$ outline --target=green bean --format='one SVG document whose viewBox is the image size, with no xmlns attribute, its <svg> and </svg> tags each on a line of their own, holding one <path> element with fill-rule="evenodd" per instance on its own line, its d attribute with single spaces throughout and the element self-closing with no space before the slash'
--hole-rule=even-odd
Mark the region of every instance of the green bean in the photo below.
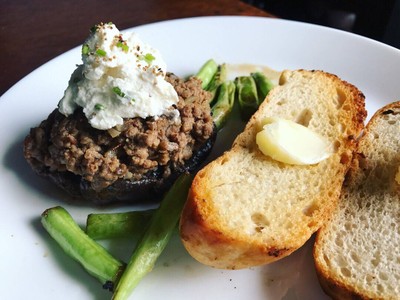
<svg viewBox="0 0 400 300">
<path fill-rule="evenodd" d="M 192 176 L 183 173 L 175 182 L 162 201 L 160 205 L 151 218 L 150 223 L 136 247 L 131 257 L 126 269 L 122 275 L 118 283 L 113 296 L 113 300 L 127 299 L 132 291 L 144 276 L 152 270 L 159 256 L 166 246 L 178 222 L 182 208 L 186 200 L 187 194 L 192 181 Z"/>
<path fill-rule="evenodd" d="M 235 95 L 235 85 L 232 81 L 228 81 L 221 84 L 218 89 L 215 103 L 214 104 L 211 109 L 213 119 L 216 126 L 218 130 L 222 128 L 225 124 L 233 108 Z"/>
<path fill-rule="evenodd" d="M 268 94 L 270 90 L 274 87 L 274 85 L 263 73 L 259 72 L 255 72 L 250 74 L 256 83 L 258 96 L 258 104 L 260 105 L 264 100 Z"/>
<path fill-rule="evenodd" d="M 221 64 L 223 65 L 218 65 L 218 69 L 213 78 L 209 84 L 206 88 L 206 90 L 210 92 L 212 96 L 210 100 L 210 105 L 212 105 L 214 101 L 215 103 L 216 98 L 216 94 L 218 89 L 222 83 L 224 83 L 227 79 L 227 71 L 226 64 Z"/>
<path fill-rule="evenodd" d="M 95 240 L 108 239 L 113 238 L 130 237 L 133 235 L 140 235 L 148 223 L 154 211 L 152 208 L 151 210 L 139 211 L 134 211 L 118 213 L 100 213 L 88 215 L 86 223 L 86 234 L 90 237 Z"/>
<path fill-rule="evenodd" d="M 206 61 L 202 66 L 195 76 L 195 77 L 199 78 L 202 82 L 202 88 L 206 90 L 208 86 L 212 80 L 218 69 L 218 65 L 213 59 L 209 59 L 211 60 Z"/>
<path fill-rule="evenodd" d="M 119 278 L 124 268 L 124 264 L 108 253 L 103 247 L 86 235 L 82 229 L 78 226 L 71 216 L 63 207 L 57 206 L 46 210 L 42 213 L 41 222 L 44 227 L 52 237 L 70 257 L 80 263 L 87 272 L 96 278 L 102 283 L 104 288 L 112 290 L 116 282 Z"/>
<path fill-rule="evenodd" d="M 258 108 L 259 105 L 258 100 L 257 88 L 256 84 L 254 80 L 251 76 L 240 76 L 235 79 L 235 83 L 237 92 L 237 97 L 241 115 L 242 119 L 246 121 L 251 117 Z"/>
</svg>

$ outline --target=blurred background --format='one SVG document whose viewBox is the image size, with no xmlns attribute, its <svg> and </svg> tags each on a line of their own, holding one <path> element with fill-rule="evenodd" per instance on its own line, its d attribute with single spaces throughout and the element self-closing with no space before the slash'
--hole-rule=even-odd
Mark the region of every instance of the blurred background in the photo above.
<svg viewBox="0 0 400 300">
<path fill-rule="evenodd" d="M 362 35 L 385 43 L 400 49 L 400 0 L 242 0 L 247 3 L 269 12 L 281 18 L 322 25 L 347 31 Z"/>
</svg>

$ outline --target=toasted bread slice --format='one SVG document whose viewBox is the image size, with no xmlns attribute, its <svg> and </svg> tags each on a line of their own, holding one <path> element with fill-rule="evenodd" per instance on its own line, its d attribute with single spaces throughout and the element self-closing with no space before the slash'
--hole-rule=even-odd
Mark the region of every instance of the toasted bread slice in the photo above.
<svg viewBox="0 0 400 300">
<path fill-rule="evenodd" d="M 318 276 L 321 284 L 326 293 L 335 299 L 400 299 L 400 180 L 399 176 L 400 156 L 400 101 L 388 105 L 377 111 L 368 123 L 363 136 L 360 141 L 354 160 L 345 181 L 337 210 L 330 221 L 319 230 L 314 247 L 314 258 Z"/>
<path fill-rule="evenodd" d="M 319 71 L 296 70 L 283 72 L 278 86 L 273 89 L 247 124 L 244 131 L 236 139 L 231 149 L 205 167 L 196 175 L 181 217 L 180 232 L 183 243 L 190 254 L 201 263 L 218 268 L 236 269 L 270 263 L 288 255 L 303 245 L 310 237 L 328 218 L 336 206 L 345 174 L 351 161 L 355 140 L 362 130 L 366 114 L 364 96 L 357 88 L 334 75 Z M 260 122 L 267 117 L 279 117 L 301 123 L 330 141 L 334 147 L 334 153 L 327 159 L 315 165 L 298 166 L 281 163 L 261 153 L 255 142 L 256 133 L 260 130 Z"/>
</svg>

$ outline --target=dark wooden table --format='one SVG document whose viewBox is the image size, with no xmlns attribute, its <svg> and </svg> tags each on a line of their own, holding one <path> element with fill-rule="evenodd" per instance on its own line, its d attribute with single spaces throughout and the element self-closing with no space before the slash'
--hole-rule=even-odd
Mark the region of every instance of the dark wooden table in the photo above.
<svg viewBox="0 0 400 300">
<path fill-rule="evenodd" d="M 199 16 L 226 15 L 247 15 L 273 17 L 268 13 L 237 0 L 93 0 L 0 0 L 0 96 L 19 80 L 44 63 L 70 49 L 82 43 L 87 36 L 89 28 L 93 25 L 100 22 L 113 21 L 120 30 L 143 24 L 172 19 Z"/>
</svg>

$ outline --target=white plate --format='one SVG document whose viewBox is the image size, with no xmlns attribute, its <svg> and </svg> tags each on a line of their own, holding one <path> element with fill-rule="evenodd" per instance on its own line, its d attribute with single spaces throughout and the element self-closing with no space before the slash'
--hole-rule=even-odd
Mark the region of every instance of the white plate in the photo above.
<svg viewBox="0 0 400 300">
<path fill-rule="evenodd" d="M 36 177 L 25 162 L 22 153 L 22 142 L 30 127 L 35 126 L 54 109 L 66 86 L 71 72 L 80 61 L 80 48 L 78 47 L 56 58 L 28 75 L 0 98 L 0 195 L 1 202 L 0 251 L 1 299 L 108 299 L 111 295 L 102 289 L 99 283 L 68 258 L 48 236 L 40 226 L 39 216 L 46 208 L 57 205 L 64 205 L 78 222 L 83 224 L 87 214 L 101 210 L 90 207 L 79 207 L 68 205 L 61 201 L 65 196 L 45 181 Z M 302 68 L 309 69 L 320 69 L 336 74 L 359 87 L 365 93 L 369 117 L 379 107 L 400 97 L 400 85 L 398 81 L 400 69 L 400 51 L 377 42 L 352 34 L 313 25 L 274 19 L 251 17 L 203 17 L 162 22 L 134 28 L 144 40 L 161 50 L 170 70 L 182 76 L 194 73 L 206 59 L 213 58 L 218 62 L 263 64 L 277 70 Z M 311 242 L 289 257 L 271 265 L 239 271 L 217 270 L 203 266 L 196 262 L 185 252 L 178 238 L 174 237 L 153 271 L 135 289 L 131 299 L 325 299 L 317 281 L 311 257 Z M 131 251 L 129 245 L 119 246 L 114 242 L 107 245 L 113 253 L 127 260 Z"/>
</svg>

